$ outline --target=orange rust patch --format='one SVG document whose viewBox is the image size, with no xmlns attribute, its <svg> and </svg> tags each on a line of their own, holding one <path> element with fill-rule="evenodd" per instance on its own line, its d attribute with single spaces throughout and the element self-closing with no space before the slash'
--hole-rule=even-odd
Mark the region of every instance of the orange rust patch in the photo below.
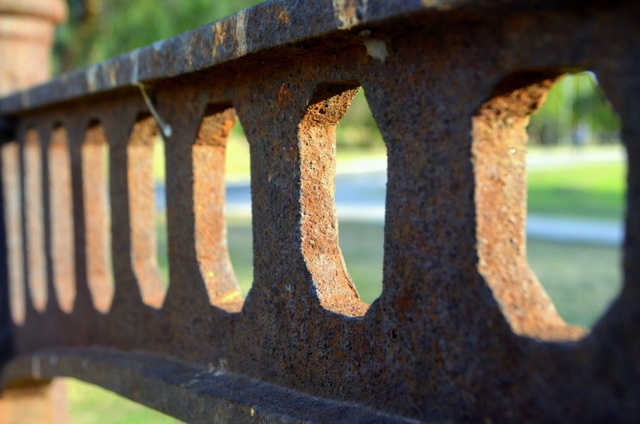
<svg viewBox="0 0 640 424">
<path fill-rule="evenodd" d="M 280 106 L 288 105 L 292 103 L 294 99 L 294 96 L 287 86 L 287 84 L 283 83 L 280 87 L 278 94 L 278 96 L 277 101 Z"/>
<path fill-rule="evenodd" d="M 286 24 L 288 24 L 290 19 L 289 16 L 289 15 L 286 10 L 283 9 L 278 12 L 277 16 L 279 20 Z"/>
</svg>

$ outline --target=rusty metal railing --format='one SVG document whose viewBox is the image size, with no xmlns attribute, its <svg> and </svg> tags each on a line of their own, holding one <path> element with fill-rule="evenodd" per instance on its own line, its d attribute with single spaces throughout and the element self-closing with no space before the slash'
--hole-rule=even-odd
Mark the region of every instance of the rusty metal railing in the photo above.
<svg viewBox="0 0 640 424">
<path fill-rule="evenodd" d="M 639 5 L 633 2 L 519 1 L 316 1 L 268 1 L 216 23 L 0 99 L 0 115 L 7 124 L 1 152 L 11 318 L 5 329 L 13 346 L 1 380 L 6 393 L 59 376 L 84 379 L 189 422 L 314 421 L 328 422 L 479 421 L 637 421 L 640 417 L 640 335 L 637 324 L 640 302 L 640 46 Z M 627 202 L 623 292 L 590 332 L 564 323 L 525 262 L 526 181 L 524 156 L 527 118 L 541 103 L 550 85 L 564 73 L 593 70 L 623 123 L 622 136 L 628 152 Z M 333 196 L 335 127 L 361 86 L 387 146 L 388 164 L 382 295 L 370 306 L 359 299 L 341 257 Z M 246 300 L 241 297 L 226 250 L 223 168 L 227 136 L 234 120 L 240 119 L 250 144 L 254 247 L 254 280 Z M 151 143 L 160 132 L 165 141 L 170 282 L 165 294 L 156 263 Z"/>
</svg>

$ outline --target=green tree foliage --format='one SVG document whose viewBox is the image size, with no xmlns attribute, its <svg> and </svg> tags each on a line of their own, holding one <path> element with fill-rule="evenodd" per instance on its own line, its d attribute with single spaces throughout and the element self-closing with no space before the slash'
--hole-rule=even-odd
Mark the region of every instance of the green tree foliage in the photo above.
<svg viewBox="0 0 640 424">
<path fill-rule="evenodd" d="M 54 68 L 59 72 L 80 68 L 184 32 L 214 21 L 260 2 L 259 0 L 231 0 L 223 1 L 201 0 L 68 0 L 69 17 L 66 23 L 58 29 L 54 53 Z"/>
<path fill-rule="evenodd" d="M 347 112 L 342 120 L 337 127 L 337 136 L 336 140 L 338 147 L 343 146 L 347 148 L 363 150 L 369 149 L 382 148 L 384 144 L 379 130 L 366 100 L 364 91 L 361 89 L 352 102 Z"/>
<path fill-rule="evenodd" d="M 545 103 L 532 117 L 528 129 L 530 137 L 530 142 L 538 144 L 567 144 L 610 143 L 619 141 L 620 120 L 613 110 L 598 84 L 594 74 L 587 71 L 572 75 L 567 75 L 554 85 L 548 93 Z"/>
</svg>

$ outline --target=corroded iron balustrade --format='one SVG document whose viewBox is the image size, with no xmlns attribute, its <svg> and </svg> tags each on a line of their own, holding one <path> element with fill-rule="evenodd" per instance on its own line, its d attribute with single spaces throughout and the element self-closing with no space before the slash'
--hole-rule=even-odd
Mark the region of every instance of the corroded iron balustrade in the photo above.
<svg viewBox="0 0 640 424">
<path fill-rule="evenodd" d="M 84 379 L 189 422 L 273 422 L 548 421 L 639 421 L 640 413 L 640 183 L 640 3 L 625 1 L 513 1 L 453 0 L 429 1 L 271 1 L 176 37 L 0 99 L 3 127 L 2 178 L 11 318 L 3 330 L 13 346 L 1 371 L 5 397 L 58 376 Z M 590 332 L 564 323 L 528 266 L 525 251 L 526 180 L 525 151 L 527 118 L 541 105 L 548 89 L 562 74 L 592 70 L 623 122 L 622 136 L 628 151 L 627 204 L 623 291 Z M 361 86 L 387 147 L 388 165 L 382 294 L 371 306 L 360 300 L 342 260 L 333 196 L 336 126 Z M 224 163 L 227 135 L 238 118 L 250 143 L 255 275 L 247 299 L 242 299 L 226 249 Z M 152 146 L 159 132 L 166 146 L 166 186 L 170 281 L 166 293 L 156 264 Z"/>
</svg>

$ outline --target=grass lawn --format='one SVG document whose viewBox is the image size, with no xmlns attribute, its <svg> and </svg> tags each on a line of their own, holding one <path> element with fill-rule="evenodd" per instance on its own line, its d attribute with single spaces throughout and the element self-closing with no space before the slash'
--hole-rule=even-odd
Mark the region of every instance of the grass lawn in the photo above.
<svg viewBox="0 0 640 424">
<path fill-rule="evenodd" d="M 365 223 L 349 222 L 340 223 L 340 246 L 351 276 L 359 291 L 361 298 L 369 304 L 378 297 L 381 291 L 383 247 L 383 225 Z M 231 219 L 228 226 L 229 250 L 231 258 L 243 295 L 247 293 L 251 286 L 253 276 L 252 253 L 252 240 L 251 229 L 247 220 Z"/>
<path fill-rule="evenodd" d="M 537 169 L 528 172 L 528 209 L 530 213 L 577 216 L 617 220 L 622 218 L 624 206 L 624 195 L 626 188 L 625 178 L 626 166 L 620 163 L 606 163 L 598 164 L 573 165 L 561 168 Z"/>
<path fill-rule="evenodd" d="M 620 288 L 621 275 L 620 270 L 620 249 L 610 246 L 602 246 L 583 244 L 557 243 L 538 240 L 529 240 L 527 246 L 530 265 L 553 300 L 560 313 L 568 322 L 584 326 L 591 326 Z M 378 297 L 382 288 L 383 228 L 381 224 L 346 221 L 340 223 L 340 245 L 350 274 L 363 300 L 370 303 Z M 230 219 L 228 227 L 230 256 L 242 291 L 244 295 L 250 290 L 252 279 L 252 235 L 248 219 Z"/>
<path fill-rule="evenodd" d="M 102 388 L 73 379 L 66 379 L 70 415 L 69 420 L 71 424 L 170 424 L 182 422 L 149 408 L 143 406 Z"/>
<path fill-rule="evenodd" d="M 610 246 L 601 246 L 582 244 L 559 243 L 536 240 L 529 240 L 527 246 L 529 263 L 538 276 L 545 289 L 553 300 L 561 316 L 570 323 L 590 327 L 619 291 L 621 282 L 620 261 L 620 249 Z M 346 221 L 340 223 L 340 245 L 350 274 L 360 293 L 362 299 L 370 303 L 378 297 L 382 288 L 383 226 L 379 224 Z M 251 232 L 248 223 L 231 221 L 228 228 L 230 253 L 243 293 L 247 293 L 251 285 L 252 278 L 251 247 Z"/>
</svg>

